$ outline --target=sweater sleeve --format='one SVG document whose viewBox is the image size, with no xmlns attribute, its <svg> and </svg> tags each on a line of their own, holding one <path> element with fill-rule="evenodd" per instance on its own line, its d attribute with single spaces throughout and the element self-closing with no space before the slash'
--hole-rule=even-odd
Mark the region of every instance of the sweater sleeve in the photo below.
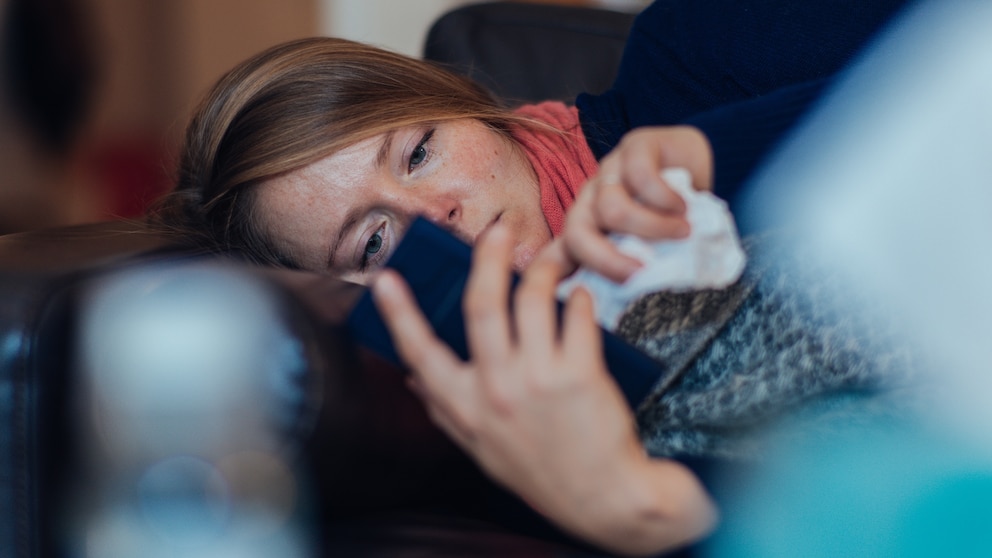
<svg viewBox="0 0 992 558">
<path fill-rule="evenodd" d="M 791 86 L 754 99 L 724 105 L 685 119 L 682 123 L 697 127 L 706 135 L 712 148 L 714 162 L 713 193 L 727 201 L 734 215 L 741 215 L 745 197 L 740 194 L 748 179 L 795 125 L 828 88 L 830 80 L 823 79 Z M 741 230 L 742 235 L 757 231 Z"/>
<path fill-rule="evenodd" d="M 600 95 L 582 94 L 576 100 L 585 137 L 597 159 L 605 156 L 628 130 L 639 126 L 689 124 L 699 127 L 708 137 L 716 152 L 716 193 L 729 197 L 733 207 L 738 187 L 819 94 L 827 80 L 848 64 L 873 35 L 911 0 L 821 0 L 806 2 L 791 0 L 656 0 L 638 16 L 633 26 L 613 87 Z"/>
<path fill-rule="evenodd" d="M 822 0 L 798 2 L 793 0 L 657 0 L 640 13 L 633 24 L 613 87 L 601 95 L 581 94 L 575 101 L 583 117 L 583 129 L 596 156 L 602 158 L 630 128 L 649 125 L 670 125 L 720 105 L 758 97 L 787 86 L 826 78 L 844 67 L 908 0 Z"/>
</svg>

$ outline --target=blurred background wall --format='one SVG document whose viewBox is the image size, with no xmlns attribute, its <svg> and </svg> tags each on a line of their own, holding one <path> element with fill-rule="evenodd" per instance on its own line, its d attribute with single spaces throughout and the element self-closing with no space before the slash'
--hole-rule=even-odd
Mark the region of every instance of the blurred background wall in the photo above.
<svg viewBox="0 0 992 558">
<path fill-rule="evenodd" d="M 170 187 L 171 168 L 185 122 L 196 101 L 222 73 L 241 60 L 273 44 L 304 36 L 331 35 L 365 41 L 415 56 L 419 54 L 428 26 L 442 13 L 470 0 L 0 0 L 0 73 L 0 234 L 28 229 L 140 215 L 150 201 Z M 595 5 L 632 12 L 643 7 L 648 0 L 542 0 L 549 3 Z"/>
</svg>

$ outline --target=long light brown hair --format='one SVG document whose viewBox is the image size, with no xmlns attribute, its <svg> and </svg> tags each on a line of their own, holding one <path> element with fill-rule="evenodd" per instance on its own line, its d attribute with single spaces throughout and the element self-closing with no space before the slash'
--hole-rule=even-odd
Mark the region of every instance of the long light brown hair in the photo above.
<svg viewBox="0 0 992 558">
<path fill-rule="evenodd" d="M 186 132 L 174 191 L 161 200 L 153 214 L 174 231 L 219 251 L 239 253 L 259 263 L 295 268 L 299 266 L 275 248 L 256 218 L 255 187 L 261 182 L 305 166 L 357 142 L 395 128 L 465 118 L 476 118 L 502 134 L 511 126 L 533 124 L 499 104 L 492 94 L 474 81 L 430 63 L 360 43 L 336 38 L 309 38 L 274 46 L 242 63 L 221 78 L 197 108 Z"/>
</svg>

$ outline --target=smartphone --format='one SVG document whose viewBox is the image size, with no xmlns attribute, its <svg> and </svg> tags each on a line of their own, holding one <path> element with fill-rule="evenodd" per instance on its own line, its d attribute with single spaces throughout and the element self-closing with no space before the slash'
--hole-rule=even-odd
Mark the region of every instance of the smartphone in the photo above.
<svg viewBox="0 0 992 558">
<path fill-rule="evenodd" d="M 439 338 L 443 340 L 463 359 L 469 358 L 464 321 L 461 309 L 461 303 L 471 264 L 471 247 L 426 219 L 418 218 L 412 224 L 385 265 L 397 270 L 409 284 L 418 303 Z M 600 328 L 603 336 L 603 345 L 606 364 L 631 407 L 636 408 L 643 401 L 662 374 L 662 366 L 640 350 L 607 330 Z M 347 326 L 356 341 L 396 364 L 402 365 L 388 331 L 371 298 L 370 292 L 365 291 L 347 318 Z M 516 275 L 512 284 L 518 283 Z"/>
</svg>

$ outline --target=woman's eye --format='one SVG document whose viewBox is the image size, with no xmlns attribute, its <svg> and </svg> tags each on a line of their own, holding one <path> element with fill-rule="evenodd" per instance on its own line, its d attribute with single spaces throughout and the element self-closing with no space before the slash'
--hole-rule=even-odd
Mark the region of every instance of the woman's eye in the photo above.
<svg viewBox="0 0 992 558">
<path fill-rule="evenodd" d="M 433 135 L 434 131 L 433 129 L 427 132 L 421 139 L 411 153 L 408 163 L 408 171 L 412 171 L 416 167 L 420 165 L 428 158 L 429 152 L 427 148 L 427 144 Z"/>
<path fill-rule="evenodd" d="M 421 145 L 418 145 L 413 152 L 410 159 L 410 166 L 413 167 L 423 162 L 426 157 L 427 153 L 426 148 Z"/>
<path fill-rule="evenodd" d="M 378 262 L 384 254 L 383 250 L 385 241 L 384 236 L 384 231 L 385 225 L 376 230 L 367 240 L 363 251 L 359 268 L 361 271 L 365 271 L 372 265 Z"/>
<path fill-rule="evenodd" d="M 383 240 L 381 234 L 377 230 L 369 239 L 366 244 L 365 255 L 371 255 L 375 254 L 379 252 L 382 246 Z"/>
</svg>

